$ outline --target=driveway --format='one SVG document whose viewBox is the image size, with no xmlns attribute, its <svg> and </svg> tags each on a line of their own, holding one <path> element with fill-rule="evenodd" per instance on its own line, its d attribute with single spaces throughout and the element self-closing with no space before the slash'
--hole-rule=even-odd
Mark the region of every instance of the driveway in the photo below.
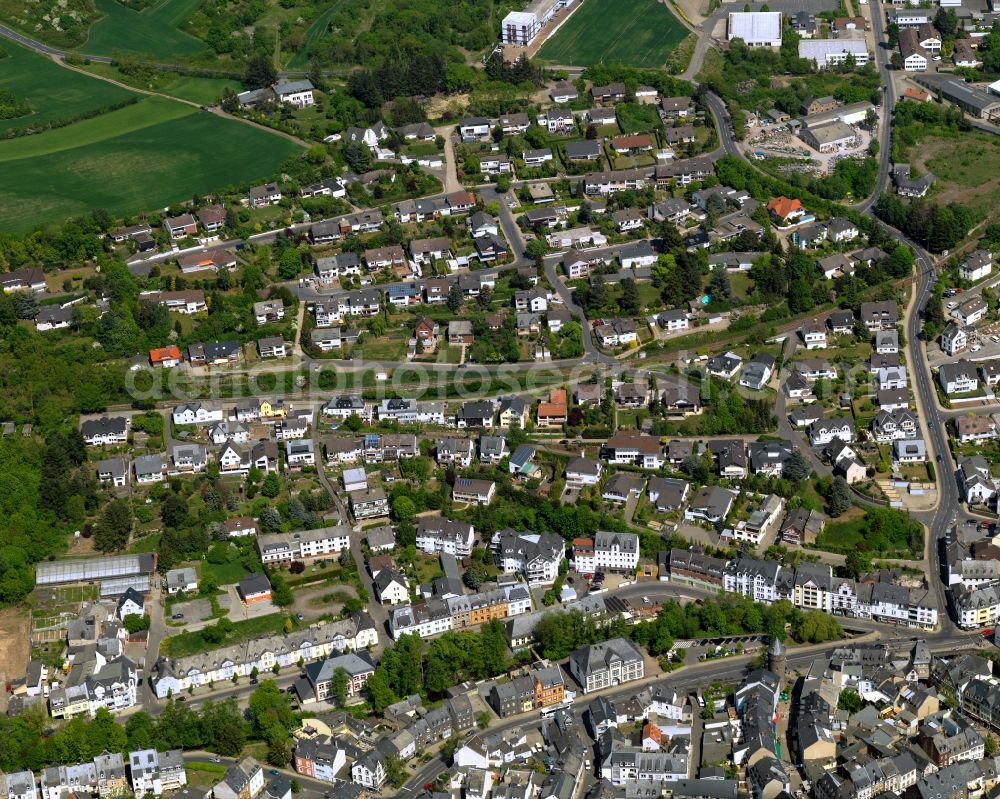
<svg viewBox="0 0 1000 799">
<path fill-rule="evenodd" d="M 463 187 L 457 176 L 457 167 L 454 148 L 453 137 L 456 125 L 450 125 L 434 129 L 436 134 L 442 136 L 445 142 L 444 156 L 445 164 L 445 171 L 443 183 L 445 193 L 450 193 L 460 191 Z"/>
</svg>

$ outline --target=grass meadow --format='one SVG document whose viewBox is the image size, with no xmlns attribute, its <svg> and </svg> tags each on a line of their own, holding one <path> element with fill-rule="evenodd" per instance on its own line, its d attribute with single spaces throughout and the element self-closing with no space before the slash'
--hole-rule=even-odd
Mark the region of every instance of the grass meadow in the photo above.
<svg viewBox="0 0 1000 799">
<path fill-rule="evenodd" d="M 104 16 L 92 26 L 88 38 L 78 49 L 83 52 L 99 55 L 113 55 L 115 51 L 121 51 L 152 56 L 156 60 L 170 63 L 170 59 L 182 59 L 205 50 L 207 46 L 198 39 L 180 30 L 180 26 L 199 5 L 199 0 L 160 0 L 139 13 L 114 0 L 95 0 L 96 9 Z"/>
<path fill-rule="evenodd" d="M 0 90 L 11 91 L 20 100 L 31 106 L 31 114 L 11 119 L 0 119 L 0 137 L 6 131 L 78 116 L 113 105 L 130 97 L 132 93 L 125 89 L 107 83 L 94 81 L 57 65 L 48 58 L 21 47 L 5 39 L 0 46 L 7 56 L 0 59 Z"/>
<path fill-rule="evenodd" d="M 539 59 L 560 65 L 587 66 L 598 63 L 615 63 L 644 68 L 658 68 L 664 65 L 673 50 L 687 35 L 687 31 L 661 0 L 584 0 L 582 4 L 547 42 L 543 44 L 538 54 Z"/>
<path fill-rule="evenodd" d="M 301 150 L 294 143 L 253 127 L 165 99 L 149 97 L 132 106 L 39 135 L 0 142 L 0 171 L 6 179 L 0 183 L 0 223 L 5 229 L 23 231 L 100 207 L 120 215 L 164 206 L 195 195 L 270 176 L 282 161 Z"/>
</svg>

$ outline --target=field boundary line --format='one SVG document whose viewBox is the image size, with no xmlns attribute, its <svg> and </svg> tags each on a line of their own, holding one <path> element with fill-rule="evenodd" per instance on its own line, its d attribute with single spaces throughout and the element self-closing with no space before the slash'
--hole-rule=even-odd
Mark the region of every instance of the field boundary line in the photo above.
<svg viewBox="0 0 1000 799">
<path fill-rule="evenodd" d="M 61 58 L 54 56 L 49 56 L 55 63 L 67 69 L 144 95 L 162 98 L 174 102 L 184 104 L 199 110 L 227 119 L 239 122 L 283 138 L 295 143 L 304 149 L 308 147 L 308 143 L 292 135 L 238 116 L 227 114 L 216 108 L 202 105 L 196 102 L 166 94 L 161 92 L 133 87 L 109 77 L 91 73 L 67 63 Z"/>
</svg>

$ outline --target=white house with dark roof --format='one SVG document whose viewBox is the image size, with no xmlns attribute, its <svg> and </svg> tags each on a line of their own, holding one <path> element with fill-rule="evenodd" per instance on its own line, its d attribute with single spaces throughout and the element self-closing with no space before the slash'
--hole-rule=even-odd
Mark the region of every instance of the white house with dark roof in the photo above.
<svg viewBox="0 0 1000 799">
<path fill-rule="evenodd" d="M 979 389 L 979 382 L 975 365 L 964 359 L 962 359 L 954 363 L 946 363 L 941 365 L 938 372 L 938 380 L 944 392 L 949 395 L 971 392 Z"/>
<path fill-rule="evenodd" d="M 854 440 L 854 431 L 852 422 L 844 416 L 826 419 L 821 418 L 815 421 L 808 427 L 811 446 L 821 446 L 839 440 L 850 443 Z"/>
<path fill-rule="evenodd" d="M 581 686 L 584 694 L 633 681 L 642 679 L 644 675 L 644 658 L 632 642 L 624 638 L 614 638 L 604 642 L 582 647 L 572 652 L 569 657 L 568 670 Z"/>
</svg>

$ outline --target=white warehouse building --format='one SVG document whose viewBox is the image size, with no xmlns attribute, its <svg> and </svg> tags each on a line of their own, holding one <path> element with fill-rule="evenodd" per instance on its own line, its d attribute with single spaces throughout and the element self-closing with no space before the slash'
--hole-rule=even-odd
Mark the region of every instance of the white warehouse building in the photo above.
<svg viewBox="0 0 1000 799">
<path fill-rule="evenodd" d="M 782 13 L 769 12 L 733 12 L 728 15 L 727 41 L 731 41 L 737 38 L 742 39 L 748 47 L 770 47 L 777 48 L 781 46 L 782 38 L 781 28 L 782 24 Z"/>
<path fill-rule="evenodd" d="M 847 61 L 848 56 L 854 56 L 856 67 L 864 67 L 869 61 L 870 57 L 865 40 L 841 39 L 820 39 L 806 40 L 799 40 L 798 49 L 799 57 L 814 61 L 819 69 L 841 65 Z"/>
<path fill-rule="evenodd" d="M 513 11 L 507 14 L 501 23 L 501 43 L 522 47 L 527 46 L 558 10 L 565 6 L 567 0 L 534 0 L 522 11 Z"/>
</svg>

